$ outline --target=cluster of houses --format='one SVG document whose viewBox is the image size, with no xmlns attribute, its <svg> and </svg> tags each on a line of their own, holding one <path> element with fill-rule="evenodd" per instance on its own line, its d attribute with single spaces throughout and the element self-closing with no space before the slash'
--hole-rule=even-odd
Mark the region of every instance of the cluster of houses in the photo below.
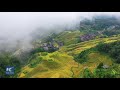
<svg viewBox="0 0 120 90">
<path fill-rule="evenodd" d="M 53 42 L 49 42 L 47 43 L 43 43 L 41 47 L 46 51 L 54 51 L 60 49 L 58 48 L 64 45 L 63 42 L 56 42 L 58 45 L 58 47 L 55 46 Z"/>
<path fill-rule="evenodd" d="M 80 41 L 86 41 L 94 39 L 96 36 L 96 34 L 85 34 L 81 36 L 80 37 Z"/>
</svg>

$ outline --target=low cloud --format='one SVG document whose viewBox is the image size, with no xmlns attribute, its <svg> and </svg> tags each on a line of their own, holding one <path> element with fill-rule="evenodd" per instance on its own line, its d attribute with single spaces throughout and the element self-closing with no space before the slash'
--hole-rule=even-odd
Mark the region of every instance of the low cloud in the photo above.
<svg viewBox="0 0 120 90">
<path fill-rule="evenodd" d="M 120 13 L 112 12 L 93 12 L 0 12 L 0 50 L 3 49 L 8 49 L 8 50 L 13 48 L 17 46 L 19 41 L 21 45 L 21 47 L 27 48 L 25 49 L 32 47 L 30 43 L 30 42 L 32 39 L 31 33 L 37 30 L 38 30 L 40 35 L 45 34 L 50 31 L 53 30 L 57 32 L 63 31 L 65 27 L 69 28 L 73 28 L 77 25 L 79 25 L 80 20 L 82 20 L 84 18 L 92 18 L 92 16 L 97 15 L 113 15 L 120 16 Z"/>
</svg>

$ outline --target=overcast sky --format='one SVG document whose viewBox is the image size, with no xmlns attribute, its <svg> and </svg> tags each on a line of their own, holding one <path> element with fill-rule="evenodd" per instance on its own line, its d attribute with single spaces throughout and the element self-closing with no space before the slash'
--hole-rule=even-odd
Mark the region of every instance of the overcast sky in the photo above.
<svg viewBox="0 0 120 90">
<path fill-rule="evenodd" d="M 57 13 L 52 12 L 48 13 L 50 12 L 0 12 L 0 30 L 1 34 L 0 35 L 4 35 L 6 32 L 7 36 L 9 33 L 9 35 L 13 33 L 18 35 L 19 34 L 20 36 L 21 32 L 23 34 L 25 34 L 31 31 L 32 30 L 36 29 L 38 27 L 44 27 L 48 28 L 54 25 L 65 24 L 73 22 L 73 20 L 75 20 L 77 15 L 79 14 L 77 13 L 64 13 L 64 12 L 59 13 L 55 12 Z"/>
<path fill-rule="evenodd" d="M 28 33 L 27 32 L 33 30 L 38 27 L 44 27 L 48 28 L 55 25 L 69 24 L 74 23 L 76 22 L 78 18 L 81 19 L 84 17 L 88 17 L 92 16 L 96 14 L 109 14 L 120 15 L 120 13 L 112 12 L 102 13 L 104 12 L 0 12 L 0 28 L 1 34 L 3 33 L 12 34 L 10 33 L 14 32 L 14 34 L 23 33 L 24 30 L 24 34 L 25 33 Z M 25 31 L 28 31 L 26 32 Z"/>
<path fill-rule="evenodd" d="M 103 14 L 116 15 L 120 15 L 120 13 L 116 12 L 0 12 L 0 36 L 19 36 L 23 35 L 22 36 L 27 34 L 33 30 L 37 29 L 35 28 L 43 27 L 48 28 L 48 29 L 53 26 L 58 25 L 66 25 L 66 24 L 68 25 L 77 24 L 75 23 L 84 17 L 88 17 L 88 18 L 96 14 L 97 15 Z M 42 33 L 42 30 L 41 31 Z"/>
</svg>

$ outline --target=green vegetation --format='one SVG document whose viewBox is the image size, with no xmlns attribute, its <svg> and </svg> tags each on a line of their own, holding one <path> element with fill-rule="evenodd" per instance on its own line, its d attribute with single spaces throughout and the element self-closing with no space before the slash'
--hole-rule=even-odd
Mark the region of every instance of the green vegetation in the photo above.
<svg viewBox="0 0 120 90">
<path fill-rule="evenodd" d="M 91 48 L 81 52 L 81 53 L 74 57 L 75 61 L 76 61 L 82 64 L 92 63 L 96 63 L 97 65 L 97 67 L 92 70 L 92 71 L 87 68 L 84 70 L 83 69 L 83 73 L 80 74 L 80 77 L 85 78 L 115 78 L 120 77 L 120 73 L 119 69 L 120 65 L 118 64 L 117 66 L 117 63 L 119 63 L 119 54 L 120 42 L 118 41 L 115 42 L 109 43 L 100 43 L 95 47 Z M 97 53 L 101 54 L 102 56 L 98 56 Z M 105 61 L 105 57 L 109 57 L 109 58 L 106 58 L 106 63 Z M 109 61 L 110 57 L 111 59 L 110 61 Z M 103 56 L 103 58 L 101 57 Z"/>
<path fill-rule="evenodd" d="M 107 36 L 111 36 L 120 34 L 120 30 L 106 30 L 102 33 Z"/>
<path fill-rule="evenodd" d="M 58 33 L 52 33 L 41 40 L 39 37 L 39 35 L 37 32 L 37 42 L 39 43 L 34 42 L 35 47 L 30 53 L 27 57 L 27 64 L 24 60 L 22 61 L 26 63 L 22 66 L 24 64 L 21 64 L 19 59 L 14 56 L 10 53 L 1 53 L 0 56 L 0 66 L 1 64 L 0 71 L 0 75 L 4 77 L 8 77 L 10 78 L 15 77 L 26 78 L 119 78 L 120 76 L 120 34 L 120 23 L 113 17 L 99 16 L 95 16 L 97 17 L 94 17 L 90 20 L 86 19 L 82 21 L 81 22 L 80 28 L 79 28 L 75 30 L 66 30 L 62 32 Z M 16 68 L 15 72 L 16 71 L 14 76 L 9 76 L 5 75 L 5 67 L 9 65 L 10 66 L 15 66 Z M 50 43 L 52 45 L 45 45 L 45 47 L 51 47 L 46 52 L 42 46 L 43 42 L 44 44 L 48 44 Z M 83 40 L 81 43 L 81 36 L 85 36 L 82 38 L 88 38 L 88 39 L 89 40 Z M 90 39 L 88 37 L 92 37 L 92 34 L 94 38 L 94 34 L 96 38 Z M 23 53 L 23 58 L 27 55 Z M 65 44 L 60 46 L 58 43 L 61 42 L 60 44 Z"/>
<path fill-rule="evenodd" d="M 107 29 L 112 26 L 117 26 L 118 25 L 119 27 L 120 23 L 117 19 L 117 18 L 113 16 L 108 16 L 104 15 L 100 16 L 102 15 L 98 16 L 100 15 L 96 16 L 94 16 L 91 20 L 87 19 L 85 19 L 82 21 L 81 22 L 82 27 L 81 25 L 83 31 L 84 30 L 89 31 L 93 30 L 98 31 L 99 30 L 103 30 Z M 118 29 L 120 29 L 120 27 L 115 28 Z M 84 27 L 83 28 L 83 26 L 84 26 Z"/>
<path fill-rule="evenodd" d="M 42 61 L 42 57 L 37 57 L 35 58 L 33 59 L 35 60 L 31 60 L 31 62 L 29 66 L 31 68 L 37 67 L 36 66 L 36 65 L 41 63 Z"/>
<path fill-rule="evenodd" d="M 40 52 L 44 52 L 44 49 L 40 47 L 37 48 L 31 51 L 31 54 L 34 54 Z"/>
<path fill-rule="evenodd" d="M 48 53 L 50 52 L 44 52 L 40 51 L 33 54 L 31 54 L 31 57 L 27 65 L 21 69 L 21 71 L 18 76 L 23 78 L 26 77 L 32 77 L 49 78 L 64 78 L 62 77 L 71 78 L 116 78 L 120 77 L 119 74 L 120 73 L 119 68 L 119 64 L 114 63 L 115 59 L 113 58 L 105 52 L 103 53 L 99 50 L 98 49 L 99 46 L 101 48 L 100 44 L 108 44 L 114 42 L 115 42 L 120 39 L 120 36 L 118 35 L 115 36 L 113 36 L 104 38 L 100 38 L 83 42 L 78 43 L 72 42 L 74 44 L 66 45 L 65 45 L 58 50 L 54 52 Z M 108 68 L 100 68 L 104 66 L 104 65 L 110 67 Z M 102 51 L 109 50 L 110 49 L 106 48 Z M 63 38 L 62 35 L 59 37 Z M 67 43 L 66 40 L 65 42 Z M 104 43 L 101 43 L 102 42 Z"/>
<path fill-rule="evenodd" d="M 96 75 L 93 75 L 97 78 L 115 78 L 117 76 L 112 72 L 112 68 L 105 69 L 103 68 L 103 64 L 99 63 L 101 64 L 95 69 L 94 74 Z"/>
<path fill-rule="evenodd" d="M 17 57 L 11 55 L 11 53 L 7 52 L 2 52 L 4 53 L 0 53 L 0 76 L 4 78 L 9 78 L 7 77 L 11 78 L 16 77 L 18 76 L 18 72 L 20 72 L 21 65 L 18 59 L 19 58 L 15 58 Z M 5 70 L 7 66 L 14 66 L 15 68 L 15 74 L 11 76 L 10 75 L 6 75 L 5 72 Z"/>
<path fill-rule="evenodd" d="M 88 49 L 88 50 L 83 51 L 78 55 L 76 55 L 74 59 L 76 59 L 74 60 L 80 63 L 83 63 L 87 61 L 88 60 L 88 56 L 87 56 L 89 52 L 90 54 L 90 50 L 92 49 Z"/>
<path fill-rule="evenodd" d="M 75 31 L 65 31 L 58 34 L 54 39 L 57 41 L 61 41 L 65 44 L 63 45 L 67 45 L 65 46 L 69 45 L 79 43 L 79 37 L 84 34 L 78 30 L 73 30 Z"/>
<path fill-rule="evenodd" d="M 101 53 L 105 53 L 109 55 L 116 60 L 115 61 L 115 62 L 120 63 L 120 54 L 119 56 L 120 52 L 120 41 L 116 41 L 118 42 L 109 43 L 109 44 L 102 43 L 98 45 L 97 46 L 98 51 L 103 52 Z"/>
<path fill-rule="evenodd" d="M 86 68 L 83 73 L 83 78 L 93 78 L 94 76 L 91 71 L 87 68 Z"/>
</svg>

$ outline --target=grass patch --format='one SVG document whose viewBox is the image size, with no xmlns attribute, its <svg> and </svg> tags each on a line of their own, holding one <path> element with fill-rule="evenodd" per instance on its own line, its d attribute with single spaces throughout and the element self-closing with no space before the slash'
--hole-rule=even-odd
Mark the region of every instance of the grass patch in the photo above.
<svg viewBox="0 0 120 90">
<path fill-rule="evenodd" d="M 32 60 L 30 64 L 28 65 L 30 68 L 34 68 L 35 67 L 39 64 L 42 63 L 43 60 L 42 57 L 36 57 L 36 58 Z"/>
</svg>

